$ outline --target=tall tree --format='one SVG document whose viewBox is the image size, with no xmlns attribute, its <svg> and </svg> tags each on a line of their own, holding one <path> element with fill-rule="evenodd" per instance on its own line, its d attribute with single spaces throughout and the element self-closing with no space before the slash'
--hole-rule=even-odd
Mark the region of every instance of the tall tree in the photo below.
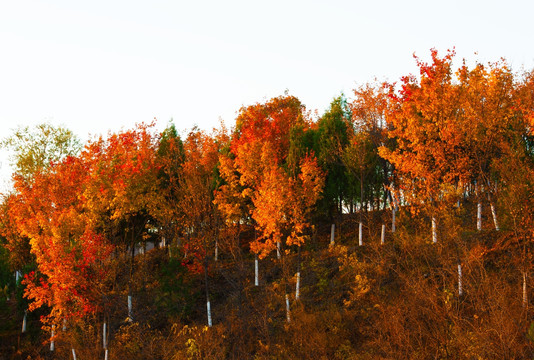
<svg viewBox="0 0 534 360">
<path fill-rule="evenodd" d="M 331 218 L 342 213 L 342 208 L 346 202 L 352 208 L 356 195 L 351 184 L 355 180 L 346 169 L 346 165 L 343 160 L 343 154 L 345 149 L 349 144 L 349 138 L 351 131 L 351 127 L 350 123 L 351 113 L 345 97 L 342 95 L 332 101 L 329 108 L 317 122 L 316 129 L 314 130 L 316 143 L 314 149 L 320 165 L 326 174 L 325 186 L 323 196 L 319 208 L 323 211 L 327 211 Z"/>
<path fill-rule="evenodd" d="M 438 208 L 448 185 L 464 180 L 468 175 L 462 166 L 469 162 L 468 154 L 462 149 L 464 129 L 459 126 L 458 118 L 461 114 L 458 106 L 460 95 L 458 88 L 452 81 L 452 60 L 455 52 L 450 52 L 441 59 L 436 50 L 431 50 L 432 63 L 428 64 L 416 59 L 420 74 L 420 78 L 413 76 L 403 77 L 400 91 L 396 94 L 392 89 L 390 96 L 392 103 L 389 107 L 386 119 L 391 128 L 388 136 L 395 138 L 396 144 L 394 150 L 383 146 L 379 150 L 380 155 L 393 164 L 401 181 L 400 185 L 411 203 L 425 206 L 432 219 L 432 241 L 437 242 L 437 222 Z"/>
<path fill-rule="evenodd" d="M 59 161 L 68 156 L 72 156 L 77 154 L 81 148 L 80 140 L 69 129 L 62 127 L 56 127 L 48 123 L 44 123 L 31 127 L 28 126 L 15 129 L 11 135 L 3 139 L 0 143 L 0 147 L 6 148 L 12 152 L 11 161 L 16 175 L 29 181 L 36 172 L 46 169 L 51 163 Z"/>
</svg>

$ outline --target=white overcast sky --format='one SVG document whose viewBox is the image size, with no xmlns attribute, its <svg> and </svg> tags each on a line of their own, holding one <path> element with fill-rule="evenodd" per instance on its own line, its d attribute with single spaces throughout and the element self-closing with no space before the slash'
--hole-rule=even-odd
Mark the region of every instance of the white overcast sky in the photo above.
<svg viewBox="0 0 534 360">
<path fill-rule="evenodd" d="M 503 56 L 516 71 L 534 68 L 533 21 L 534 3 L 529 1 L 433 1 L 429 0 L 349 1 L 328 0 L 208 1 L 151 0 L 147 1 L 0 0 L 0 136 L 5 137 L 14 127 L 45 122 L 68 127 L 84 140 L 91 134 L 104 134 L 158 118 L 158 128 L 164 128 L 171 118 L 180 130 L 196 125 L 207 130 L 218 125 L 220 117 L 230 126 L 239 108 L 283 94 L 286 89 L 301 100 L 308 108 L 323 113 L 332 99 L 343 91 L 350 98 L 352 88 L 374 79 L 396 81 L 400 76 L 416 72 L 413 53 L 428 60 L 429 49 L 435 47 L 443 54 L 447 48 L 456 47 L 457 59 L 496 61 Z M 5 151 L 0 153 L 0 190 L 10 176 Z"/>
</svg>

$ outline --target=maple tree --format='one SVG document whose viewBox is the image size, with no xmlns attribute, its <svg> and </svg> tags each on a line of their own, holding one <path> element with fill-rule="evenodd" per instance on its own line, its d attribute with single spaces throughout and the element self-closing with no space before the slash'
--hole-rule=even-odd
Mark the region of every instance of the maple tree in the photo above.
<svg viewBox="0 0 534 360">
<path fill-rule="evenodd" d="M 400 91 L 395 93 L 393 85 L 390 85 L 390 104 L 385 118 L 391 128 L 387 135 L 395 140 L 395 148 L 380 147 L 379 154 L 394 165 L 404 195 L 411 204 L 426 206 L 432 217 L 433 241 L 436 242 L 437 207 L 443 205 L 444 196 L 451 186 L 469 181 L 469 156 L 463 148 L 465 131 L 457 120 L 461 114 L 457 105 L 460 101 L 460 92 L 457 85 L 453 82 L 452 61 L 455 52 L 450 52 L 441 59 L 436 50 L 431 50 L 432 63 L 428 64 L 417 59 L 421 79 L 413 76 L 403 76 Z"/>
<path fill-rule="evenodd" d="M 179 234 L 181 234 L 181 215 L 179 204 L 178 204 L 180 197 L 179 191 L 180 187 L 181 169 L 185 159 L 184 146 L 182 141 L 175 128 L 174 124 L 170 124 L 162 133 L 157 150 L 157 155 L 156 159 L 159 170 L 158 175 L 158 190 L 161 194 L 161 200 L 153 210 L 154 216 L 160 226 L 161 238 L 165 245 L 171 246 L 177 244 Z"/>
<path fill-rule="evenodd" d="M 461 126 L 465 128 L 464 151 L 468 154 L 470 162 L 466 164 L 469 172 L 469 179 L 465 179 L 464 184 L 473 183 L 476 190 L 476 196 L 480 205 L 483 195 L 487 195 L 492 211 L 495 228 L 499 228 L 494 206 L 494 200 L 497 190 L 498 179 L 492 168 L 494 163 L 503 156 L 503 146 L 506 147 L 510 137 L 515 137 L 515 133 L 523 131 L 517 126 L 518 116 L 516 109 L 516 99 L 514 99 L 514 77 L 509 68 L 504 62 L 487 65 L 477 64 L 471 71 L 464 65 L 458 72 L 463 92 L 462 113 Z"/>
<path fill-rule="evenodd" d="M 144 237 L 151 225 L 152 215 L 162 201 L 161 194 L 158 190 L 158 170 L 160 166 L 157 161 L 156 153 L 158 137 L 150 131 L 153 125 L 139 124 L 135 129 L 124 131 L 114 134 L 109 134 L 108 138 L 100 137 L 90 141 L 81 155 L 88 168 L 89 178 L 87 187 L 83 195 L 94 222 L 96 228 L 100 229 L 118 245 L 127 246 L 133 252 L 136 245 L 143 242 Z"/>
<path fill-rule="evenodd" d="M 295 97 L 285 96 L 272 99 L 264 104 L 257 104 L 242 109 L 236 120 L 236 131 L 231 141 L 230 153 L 221 155 L 221 176 L 225 182 L 219 188 L 215 201 L 228 220 L 235 221 L 242 219 L 252 220 L 257 223 L 262 235 L 251 244 L 251 250 L 263 257 L 286 240 L 288 245 L 302 243 L 304 229 L 303 216 L 294 211 L 291 215 L 288 210 L 297 203 L 306 203 L 307 207 L 301 210 L 305 215 L 318 199 L 322 186 L 321 174 L 312 155 L 303 156 L 303 151 L 296 151 L 297 142 L 292 142 L 292 129 L 302 128 L 304 132 L 309 126 L 305 116 L 303 105 Z M 314 190 L 308 194 L 303 194 L 299 188 L 308 187 Z M 291 226 L 297 226 L 290 234 L 283 234 Z M 316 181 L 315 187 L 303 181 Z M 301 196 L 310 196 L 307 200 Z"/>
<path fill-rule="evenodd" d="M 18 201 L 12 210 L 19 232 L 30 240 L 31 251 L 35 256 L 39 271 L 29 273 L 24 281 L 26 285 L 25 296 L 33 301 L 29 305 L 30 311 L 46 305 L 51 311 L 45 320 L 56 323 L 63 319 L 77 319 L 98 310 L 102 295 L 100 283 L 106 270 L 101 261 L 107 258 L 112 248 L 103 236 L 95 232 L 87 215 L 85 205 L 80 199 L 87 180 L 87 168 L 79 158 L 68 157 L 61 162 L 51 165 L 47 172 L 35 174 L 31 186 L 23 179 L 15 179 Z"/>
</svg>

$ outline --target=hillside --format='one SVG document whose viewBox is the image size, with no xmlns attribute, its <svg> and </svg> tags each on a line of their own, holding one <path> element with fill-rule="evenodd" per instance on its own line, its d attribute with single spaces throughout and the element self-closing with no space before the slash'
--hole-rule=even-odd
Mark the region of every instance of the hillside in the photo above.
<svg viewBox="0 0 534 360">
<path fill-rule="evenodd" d="M 534 348 L 531 336 L 530 299 L 523 303 L 520 244 L 509 243 L 510 230 L 491 231 L 490 214 L 484 214 L 484 230 L 476 232 L 476 207 L 466 202 L 453 220 L 463 226 L 451 231 L 445 221 L 439 231 L 439 242 L 432 245 L 427 219 L 417 218 L 404 209 L 399 212 L 397 229 L 394 235 L 388 230 L 384 245 L 380 244 L 381 218 L 388 219 L 391 212 L 372 212 L 365 215 L 364 246 L 359 246 L 356 216 L 345 215 L 336 228 L 335 246 L 330 246 L 330 225 L 325 223 L 319 227 L 315 237 L 301 251 L 301 278 L 300 299 L 294 299 L 298 256 L 293 252 L 278 260 L 274 255 L 259 262 L 260 284 L 254 287 L 254 260 L 245 249 L 233 254 L 221 244 L 218 261 L 209 260 L 209 286 L 214 326 L 207 328 L 203 273 L 191 276 L 180 262 L 180 257 L 169 257 L 167 248 L 154 249 L 136 257 L 136 290 L 133 296 L 133 322 L 128 322 L 126 293 L 112 293 L 106 301 L 105 318 L 107 322 L 109 359 L 160 359 L 175 358 L 224 359 L 472 359 L 523 359 L 532 357 Z M 2 306 L 1 359 L 51 358 L 46 335 L 37 330 L 40 326 L 35 316 L 30 317 L 28 334 L 20 335 L 21 315 L 12 301 Z M 95 319 L 73 332 L 57 332 L 55 358 L 69 358 L 73 347 L 79 359 L 103 359 L 102 330 L 91 324 L 103 324 L 103 319 Z M 254 233 L 244 227 L 239 238 L 246 244 Z M 458 263 L 462 265 L 462 296 L 458 294 Z M 289 295 L 290 319 L 288 323 L 285 301 L 286 290 Z M 128 269 L 126 260 L 121 267 L 125 273 Z M 116 279 L 127 276 L 119 272 Z"/>
</svg>

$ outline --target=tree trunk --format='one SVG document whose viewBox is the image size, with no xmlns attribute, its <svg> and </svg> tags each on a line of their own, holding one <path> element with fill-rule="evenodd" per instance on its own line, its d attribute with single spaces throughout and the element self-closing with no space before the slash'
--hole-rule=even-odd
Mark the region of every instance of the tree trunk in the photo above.
<svg viewBox="0 0 534 360">
<path fill-rule="evenodd" d="M 299 245 L 298 249 L 297 260 L 297 274 L 295 296 L 295 300 L 299 300 L 300 294 L 300 286 L 301 266 L 301 259 L 300 252 L 301 250 Z"/>
<path fill-rule="evenodd" d="M 78 359 L 76 357 L 76 353 L 74 348 L 70 349 L 72 350 L 73 360 L 74 360 Z"/>
<path fill-rule="evenodd" d="M 478 231 L 482 230 L 482 204 L 479 199 L 477 206 L 477 229 Z"/>
<path fill-rule="evenodd" d="M 460 298 L 463 294 L 462 279 L 462 268 L 460 263 L 458 263 L 458 294 Z"/>
<path fill-rule="evenodd" d="M 522 304 L 525 309 L 528 307 L 528 302 L 527 283 L 527 272 L 523 272 L 523 282 L 522 286 L 523 294 Z"/>
<path fill-rule="evenodd" d="M 259 263 L 258 256 L 259 255 L 255 254 L 255 286 L 259 286 Z"/>
<path fill-rule="evenodd" d="M 129 293 L 127 300 L 128 308 L 128 322 L 132 322 L 133 320 L 133 310 L 132 301 L 132 297 Z"/>
<path fill-rule="evenodd" d="M 383 245 L 385 242 L 385 232 L 386 228 L 385 224 L 382 224 L 381 229 L 381 244 Z"/>
<path fill-rule="evenodd" d="M 335 224 L 332 224 L 331 227 L 331 231 L 330 244 L 331 246 L 335 245 Z"/>
<path fill-rule="evenodd" d="M 299 300 L 300 294 L 300 278 L 301 274 L 299 270 L 296 275 L 297 275 L 296 281 L 296 285 L 295 300 Z"/>
<path fill-rule="evenodd" d="M 359 227 L 359 246 L 363 246 L 363 228 L 362 223 L 360 220 Z"/>
<path fill-rule="evenodd" d="M 208 263 L 207 256 L 205 256 L 204 263 L 205 286 L 206 297 L 207 315 L 208 323 L 208 327 L 211 327 L 212 325 L 211 307 L 210 300 L 209 292 L 208 275 Z"/>
<path fill-rule="evenodd" d="M 51 334 L 50 350 L 52 353 L 55 349 L 55 343 L 54 339 L 55 333 L 55 325 L 52 325 Z"/>
<path fill-rule="evenodd" d="M 103 326 L 103 348 L 104 350 L 107 349 L 107 326 L 106 321 L 104 321 Z"/>
<path fill-rule="evenodd" d="M 211 310 L 211 306 L 209 298 L 208 299 L 206 304 L 207 308 L 207 313 L 208 327 L 212 327 L 212 321 Z"/>
<path fill-rule="evenodd" d="M 286 293 L 285 297 L 286 305 L 286 319 L 288 323 L 291 321 L 290 314 L 290 308 L 289 297 L 287 293 Z"/>
<path fill-rule="evenodd" d="M 396 229 L 396 207 L 392 207 L 392 233 L 395 233 Z"/>
<path fill-rule="evenodd" d="M 495 228 L 495 230 L 499 231 L 500 230 L 496 213 L 495 207 L 493 202 L 490 202 L 490 206 L 493 219 Z"/>
<path fill-rule="evenodd" d="M 25 333 L 27 329 L 27 310 L 25 310 L 22 324 L 22 331 L 20 332 Z"/>
<path fill-rule="evenodd" d="M 432 218 L 432 241 L 433 243 L 437 243 L 437 222 L 435 217 L 433 215 Z"/>
</svg>

